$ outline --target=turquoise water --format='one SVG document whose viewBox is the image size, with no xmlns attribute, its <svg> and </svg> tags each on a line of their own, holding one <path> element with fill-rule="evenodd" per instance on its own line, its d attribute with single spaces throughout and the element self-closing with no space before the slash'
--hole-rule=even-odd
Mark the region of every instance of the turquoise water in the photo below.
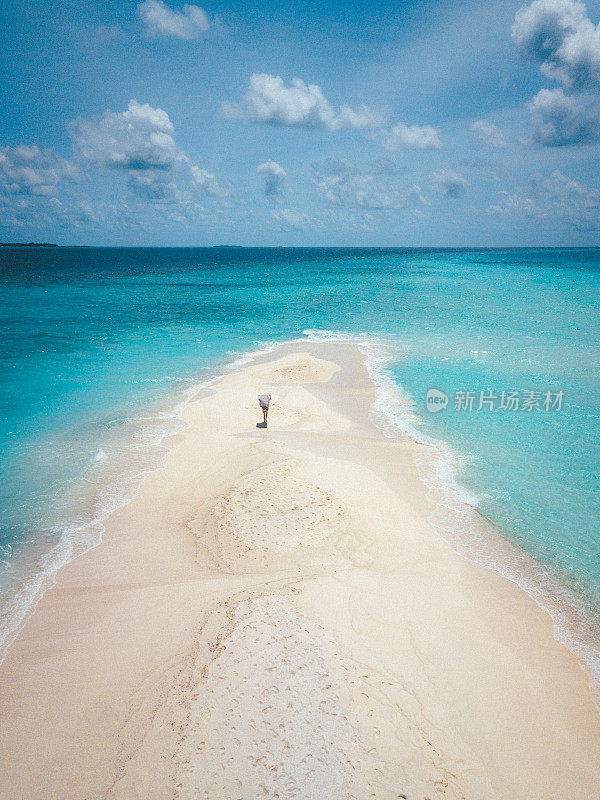
<svg viewBox="0 0 600 800">
<path fill-rule="evenodd" d="M 496 250 L 492 251 L 217 249 L 0 249 L 0 324 L 3 346 L 0 355 L 0 598 L 4 631 L 16 630 L 24 612 L 46 587 L 56 567 L 98 540 L 105 514 L 132 495 L 144 471 L 159 464 L 166 451 L 163 437 L 182 428 L 175 409 L 199 381 L 208 380 L 243 353 L 313 331 L 318 335 L 353 335 L 386 359 L 372 359 L 377 375 L 389 378 L 412 398 L 413 415 L 404 419 L 413 432 L 448 445 L 453 455 L 447 476 L 509 537 L 600 606 L 600 408 L 600 250 Z M 541 408 L 530 411 L 498 409 L 501 392 L 516 391 L 522 404 L 528 391 L 541 391 Z M 447 408 L 430 414 L 424 398 L 432 387 L 449 396 Z M 473 392 L 473 410 L 455 408 L 456 392 Z M 495 393 L 494 409 L 478 409 L 480 391 Z M 562 393 L 561 408 L 543 409 L 543 397 Z M 389 393 L 381 398 L 394 419 L 394 396 Z"/>
</svg>

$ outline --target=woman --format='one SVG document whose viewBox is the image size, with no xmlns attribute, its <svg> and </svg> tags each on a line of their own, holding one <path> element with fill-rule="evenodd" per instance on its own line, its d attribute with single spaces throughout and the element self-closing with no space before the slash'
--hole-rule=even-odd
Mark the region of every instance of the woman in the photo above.
<svg viewBox="0 0 600 800">
<path fill-rule="evenodd" d="M 267 425 L 267 419 L 271 396 L 270 394 L 262 394 L 258 396 L 259 405 L 263 411 L 264 424 L 266 428 Z"/>
</svg>

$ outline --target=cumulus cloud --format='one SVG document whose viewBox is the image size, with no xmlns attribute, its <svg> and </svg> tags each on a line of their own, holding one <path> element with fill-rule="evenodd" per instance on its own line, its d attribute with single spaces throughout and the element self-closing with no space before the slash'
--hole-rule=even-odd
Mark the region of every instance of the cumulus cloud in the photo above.
<svg viewBox="0 0 600 800">
<path fill-rule="evenodd" d="M 409 126 L 401 122 L 399 122 L 391 128 L 380 131 L 377 137 L 388 151 L 394 151 L 404 149 L 440 149 L 442 145 L 439 135 L 436 129 L 429 125 L 422 126 L 414 125 Z"/>
<path fill-rule="evenodd" d="M 440 149 L 442 145 L 437 130 L 429 125 L 409 125 L 399 122 L 390 128 L 386 128 L 387 114 L 364 105 L 354 108 L 344 103 L 336 110 L 325 97 L 320 86 L 306 83 L 298 78 L 293 79 L 290 85 L 285 85 L 282 77 L 263 73 L 256 73 L 251 76 L 249 86 L 241 103 L 221 103 L 221 114 L 228 119 L 244 119 L 260 124 L 319 129 L 332 132 L 344 130 L 368 130 L 375 141 L 380 142 L 389 152 L 404 149 Z"/>
<path fill-rule="evenodd" d="M 58 156 L 50 149 L 42 149 L 36 145 L 20 145 L 16 147 L 0 147 L 0 186 L 6 193 L 28 195 L 49 196 L 55 193 L 60 182 L 66 179 L 74 179 L 77 175 L 77 171 L 72 163 L 65 159 Z"/>
<path fill-rule="evenodd" d="M 542 89 L 530 102 L 528 106 L 533 126 L 533 138 L 537 143 L 548 146 L 582 145 L 600 140 L 600 110 L 597 104 L 587 101 L 581 97 L 567 96 L 560 87 L 552 90 Z"/>
<path fill-rule="evenodd" d="M 332 205 L 351 207 L 369 210 L 399 210 L 420 203 L 427 203 L 416 183 L 405 189 L 400 189 L 384 176 L 379 176 L 360 172 L 346 160 L 328 160 L 323 164 L 315 166 L 312 184 L 319 194 Z"/>
<path fill-rule="evenodd" d="M 257 169 L 257 173 L 264 178 L 265 186 L 265 194 L 268 196 L 276 196 L 280 193 L 287 176 L 285 170 L 277 163 L 273 161 L 267 161 L 260 164 Z"/>
<path fill-rule="evenodd" d="M 167 113 L 161 109 L 142 104 L 132 99 L 124 112 L 106 111 L 99 121 L 79 119 L 72 124 L 70 130 L 76 150 L 80 157 L 105 168 L 123 172 L 128 175 L 131 189 L 139 195 L 148 199 L 179 200 L 188 195 L 206 194 L 216 196 L 223 196 L 227 193 L 211 173 L 198 167 L 175 142 L 173 125 Z"/>
<path fill-rule="evenodd" d="M 172 10 L 161 0 L 145 0 L 138 5 L 138 13 L 144 25 L 146 33 L 151 36 L 175 37 L 184 40 L 191 40 L 196 38 L 211 27 L 211 23 L 205 11 L 197 5 L 185 4 L 181 10 Z"/>
<path fill-rule="evenodd" d="M 507 146 L 507 141 L 502 131 L 494 124 L 484 119 L 473 122 L 471 125 L 471 130 L 487 145 L 494 148 L 503 148 Z"/>
<path fill-rule="evenodd" d="M 173 137 L 174 127 L 167 113 L 160 109 L 154 108 L 147 104 L 140 104 L 133 98 L 124 112 L 106 111 L 99 122 L 82 119 L 76 120 L 71 127 L 71 134 L 76 146 L 83 157 L 112 168 L 129 170 L 170 169 L 180 154 Z"/>
<path fill-rule="evenodd" d="M 512 28 L 512 38 L 522 51 L 539 62 L 544 75 L 556 80 L 566 87 L 585 87 L 593 84 L 600 85 L 600 25 L 594 25 L 587 15 L 586 5 L 578 0 L 535 0 L 531 4 L 517 11 Z"/>
<path fill-rule="evenodd" d="M 437 172 L 432 173 L 432 179 L 434 184 L 441 193 L 446 197 L 455 199 L 461 196 L 468 185 L 463 176 L 456 172 L 448 169 L 444 169 Z"/>
<path fill-rule="evenodd" d="M 243 118 L 258 123 L 295 127 L 314 128 L 335 131 L 346 129 L 360 129 L 380 127 L 385 121 L 385 116 L 363 105 L 355 109 L 344 103 L 337 112 L 330 104 L 317 84 L 308 84 L 296 77 L 288 87 L 280 76 L 261 73 L 251 75 L 249 87 L 241 104 L 222 104 L 222 112 L 226 118 Z"/>
<path fill-rule="evenodd" d="M 488 209 L 488 213 L 494 215 L 519 215 L 529 219 L 546 220 L 554 224 L 559 222 L 580 231 L 600 230 L 600 190 L 590 187 L 555 170 L 549 177 L 535 176 L 526 187 L 516 192 L 500 191 L 499 202 Z"/>
</svg>

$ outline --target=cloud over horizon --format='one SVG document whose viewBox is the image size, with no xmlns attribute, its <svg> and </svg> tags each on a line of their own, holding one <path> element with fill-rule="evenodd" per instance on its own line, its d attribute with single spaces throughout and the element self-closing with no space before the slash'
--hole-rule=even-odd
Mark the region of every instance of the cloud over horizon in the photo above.
<svg viewBox="0 0 600 800">
<path fill-rule="evenodd" d="M 200 0 L 117 0 L 109 5 L 81 6 L 71 27 L 57 5 L 40 0 L 39 14 L 24 17 L 19 3 L 6 19 L 2 52 L 4 131 L 0 147 L 0 225 L 9 239 L 12 224 L 20 236 L 67 242 L 175 244 L 197 243 L 390 244 L 532 243 L 600 244 L 592 223 L 596 190 L 600 190 L 600 0 L 499 0 L 492 13 L 478 4 L 448 3 L 440 16 L 419 0 L 386 5 L 385 13 L 371 4 L 341 9 L 330 4 L 254 7 L 237 3 L 206 4 Z M 552 223 L 552 208 L 565 226 L 559 234 Z M 586 201 L 567 179 L 589 189 Z M 558 198 L 580 210 L 568 215 Z"/>
<path fill-rule="evenodd" d="M 488 215 L 522 215 L 532 219 L 552 221 L 570 225 L 581 231 L 596 231 L 600 229 L 600 190 L 588 186 L 563 174 L 557 169 L 548 177 L 534 176 L 526 187 L 519 192 L 500 191 L 498 203 L 488 208 Z"/>
<path fill-rule="evenodd" d="M 59 184 L 64 180 L 72 180 L 76 178 L 78 173 L 74 164 L 68 160 L 57 155 L 49 148 L 43 149 L 36 145 L 27 145 L 23 144 L 15 147 L 0 147 L 0 186 L 6 193 L 27 195 L 50 196 L 56 192 Z"/>
<path fill-rule="evenodd" d="M 332 205 L 352 207 L 377 211 L 401 210 L 413 205 L 427 204 L 418 185 L 413 184 L 406 188 L 397 187 L 395 180 L 385 179 L 385 176 L 362 172 L 346 160 L 330 160 L 313 166 L 312 185 L 321 196 Z"/>
<path fill-rule="evenodd" d="M 279 209 L 272 212 L 272 216 L 275 221 L 279 223 L 282 228 L 287 229 L 293 229 L 301 231 L 307 228 L 311 221 L 308 215 L 304 214 L 303 212 L 293 211 L 289 209 Z"/>
</svg>

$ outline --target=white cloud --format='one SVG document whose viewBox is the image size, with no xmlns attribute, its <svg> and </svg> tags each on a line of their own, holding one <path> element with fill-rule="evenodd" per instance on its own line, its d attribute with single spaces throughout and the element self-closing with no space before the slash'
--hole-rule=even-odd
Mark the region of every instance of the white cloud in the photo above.
<svg viewBox="0 0 600 800">
<path fill-rule="evenodd" d="M 400 210 L 419 203 L 426 203 L 418 186 L 414 184 L 407 189 L 400 189 L 392 182 L 383 176 L 361 173 L 345 160 L 329 160 L 323 164 L 315 166 L 315 173 L 311 183 L 322 197 L 333 205 L 373 210 Z"/>
<path fill-rule="evenodd" d="M 383 130 L 376 136 L 388 151 L 394 151 L 402 149 L 440 149 L 442 145 L 439 135 L 436 129 L 429 125 L 422 126 L 414 125 L 409 126 L 401 122 L 399 122 L 390 129 Z"/>
<path fill-rule="evenodd" d="M 566 87 L 584 87 L 593 84 L 600 85 L 600 25 L 594 25 L 587 15 L 586 5 L 578 0 L 535 0 L 531 4 L 517 11 L 512 28 L 512 38 L 523 52 L 540 62 L 543 74 L 561 83 Z"/>
<path fill-rule="evenodd" d="M 539 192 L 543 196 L 550 198 L 555 202 L 569 204 L 574 201 L 578 206 L 588 209 L 598 209 L 600 206 L 600 190 L 591 188 L 580 182 L 565 175 L 558 170 L 554 170 L 550 178 L 540 181 L 534 181 L 534 187 L 539 187 Z"/>
<path fill-rule="evenodd" d="M 76 120 L 71 126 L 71 134 L 76 146 L 83 157 L 112 168 L 130 170 L 169 169 L 181 155 L 173 139 L 174 127 L 167 113 L 132 99 L 124 112 L 106 111 L 99 122 L 81 119 Z"/>
<path fill-rule="evenodd" d="M 73 164 L 67 160 L 58 156 L 52 151 L 48 149 L 42 149 L 35 145 L 20 145 L 16 147 L 0 147 L 0 186 L 6 193 L 44 196 L 48 196 L 55 193 L 60 182 L 66 179 L 73 179 L 77 177 L 77 172 Z"/>
<path fill-rule="evenodd" d="M 354 108 L 344 103 L 336 110 L 325 97 L 320 86 L 306 83 L 297 77 L 287 87 L 280 76 L 261 73 L 251 75 L 249 86 L 241 103 L 221 103 L 221 114 L 228 119 L 245 119 L 256 123 L 326 130 L 332 132 L 344 130 L 369 130 L 374 140 L 378 141 L 389 151 L 404 149 L 440 149 L 442 145 L 437 130 L 429 125 L 409 125 L 399 122 L 389 129 L 385 127 L 387 120 L 387 114 L 364 105 Z"/>
<path fill-rule="evenodd" d="M 529 102 L 528 107 L 532 118 L 534 140 L 542 145 L 551 146 L 580 145 L 600 141 L 600 110 L 598 106 L 579 97 L 567 96 L 560 87 L 552 90 L 543 89 Z"/>
<path fill-rule="evenodd" d="M 126 237 L 131 231 L 136 229 L 142 233 L 150 229 L 155 230 L 168 228 L 172 222 L 176 225 L 203 224 L 209 219 L 201 203 L 192 201 L 180 204 L 163 204 L 157 209 L 156 205 L 145 201 L 142 196 L 130 197 L 118 196 L 108 202 L 95 196 L 81 198 L 70 211 L 70 215 L 76 224 L 96 228 Z"/>
<path fill-rule="evenodd" d="M 503 190 L 499 194 L 499 202 L 491 206 L 487 209 L 487 213 L 493 215 L 510 215 L 512 214 L 521 215 L 527 218 L 532 218 L 536 216 L 537 208 L 532 198 Z"/>
<path fill-rule="evenodd" d="M 359 106 L 357 111 L 347 104 L 342 104 L 336 118 L 336 121 L 333 129 L 370 129 L 377 128 L 384 124 L 387 119 L 387 115 L 364 105 Z"/>
<path fill-rule="evenodd" d="M 318 85 L 305 83 L 296 77 L 289 86 L 285 85 L 281 77 L 262 73 L 256 73 L 251 76 L 249 87 L 241 104 L 223 104 L 222 111 L 227 118 L 244 118 L 254 122 L 294 127 L 316 128 L 334 131 L 345 129 L 360 129 L 380 127 L 385 121 L 385 116 L 365 106 L 361 106 L 356 110 L 345 104 L 336 112 L 327 100 Z"/>
<path fill-rule="evenodd" d="M 553 224 L 564 224 L 579 231 L 600 230 L 600 191 L 566 176 L 557 169 L 547 178 L 533 177 L 528 186 L 516 192 L 500 191 L 499 202 L 486 210 L 492 215 L 508 215 L 523 216 L 530 219 L 545 220 Z"/>
<path fill-rule="evenodd" d="M 211 22 L 205 11 L 197 5 L 185 4 L 182 10 L 172 10 L 161 0 L 145 0 L 138 5 L 138 13 L 143 22 L 147 34 L 153 36 L 170 36 L 186 40 L 191 40 L 196 38 L 211 27 Z"/>
<path fill-rule="evenodd" d="M 277 163 L 273 161 L 267 161 L 260 164 L 257 169 L 257 173 L 263 177 L 265 182 L 265 194 L 269 196 L 275 196 L 279 194 L 287 177 L 285 170 Z"/>
<path fill-rule="evenodd" d="M 454 199 L 460 197 L 468 186 L 468 183 L 461 174 L 447 169 L 443 169 L 439 171 L 432 173 L 432 179 L 438 190 L 445 196 Z"/>
<path fill-rule="evenodd" d="M 307 215 L 301 212 L 297 212 L 286 209 L 272 211 L 273 218 L 283 227 L 287 229 L 293 229 L 304 230 L 309 226 L 310 219 Z"/>
<path fill-rule="evenodd" d="M 29 239 L 45 239 L 47 235 L 40 232 L 46 227 L 57 227 L 66 228 L 72 226 L 77 227 L 77 214 L 73 215 L 73 205 L 69 202 L 63 202 L 55 195 L 41 195 L 28 192 L 17 194 L 3 194 L 0 190 L 0 229 L 4 228 L 12 232 L 16 229 L 29 232 L 22 234 Z"/>
<path fill-rule="evenodd" d="M 475 132 L 482 141 L 489 146 L 495 148 L 503 148 L 507 146 L 507 141 L 502 131 L 494 124 L 484 119 L 473 122 L 471 125 L 471 130 Z"/>
<path fill-rule="evenodd" d="M 132 99 L 125 111 L 119 112 L 106 111 L 99 121 L 78 119 L 71 126 L 71 133 L 76 150 L 82 158 L 106 168 L 125 172 L 129 178 L 130 186 L 135 193 L 148 199 L 180 201 L 192 195 L 204 194 L 223 197 L 227 193 L 211 173 L 198 167 L 175 142 L 173 125 L 167 113 L 161 109 L 142 104 Z"/>
<path fill-rule="evenodd" d="M 189 165 L 190 180 L 193 186 L 205 193 L 217 197 L 226 197 L 228 193 L 223 186 L 221 186 L 212 173 L 193 164 L 188 161 Z"/>
</svg>

